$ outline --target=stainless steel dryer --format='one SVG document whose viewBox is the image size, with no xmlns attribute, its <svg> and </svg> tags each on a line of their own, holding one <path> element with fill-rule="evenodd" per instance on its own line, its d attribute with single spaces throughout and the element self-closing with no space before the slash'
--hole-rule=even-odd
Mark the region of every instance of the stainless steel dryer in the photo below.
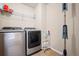
<svg viewBox="0 0 79 59">
<path fill-rule="evenodd" d="M 25 53 L 26 55 L 30 55 L 40 50 L 41 50 L 41 31 L 37 29 L 31 28 L 27 29 L 26 27 L 25 32 Z"/>
</svg>

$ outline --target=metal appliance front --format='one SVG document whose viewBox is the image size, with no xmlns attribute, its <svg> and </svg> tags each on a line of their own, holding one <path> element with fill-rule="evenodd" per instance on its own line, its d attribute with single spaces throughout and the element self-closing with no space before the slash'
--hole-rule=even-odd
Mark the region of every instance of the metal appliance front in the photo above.
<svg viewBox="0 0 79 59">
<path fill-rule="evenodd" d="M 41 43 L 40 43 L 40 45 L 31 48 L 29 48 L 28 41 L 30 39 L 28 37 L 29 37 L 28 34 L 29 31 L 39 31 L 39 30 L 27 30 L 25 31 L 26 33 L 25 33 L 25 49 L 26 50 L 25 53 L 26 53 L 26 55 L 30 55 L 33 54 L 34 52 L 39 51 L 41 49 Z M 41 39 L 41 38 L 40 38 Z M 41 41 L 40 42 L 41 42 Z"/>
</svg>

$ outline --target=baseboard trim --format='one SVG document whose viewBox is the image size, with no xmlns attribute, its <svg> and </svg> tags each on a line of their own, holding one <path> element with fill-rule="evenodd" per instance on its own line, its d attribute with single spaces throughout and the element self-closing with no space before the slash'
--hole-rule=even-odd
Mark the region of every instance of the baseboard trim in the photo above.
<svg viewBox="0 0 79 59">
<path fill-rule="evenodd" d="M 59 55 L 63 55 L 63 53 L 53 48 L 50 48 L 53 50 L 59 54 Z"/>
</svg>

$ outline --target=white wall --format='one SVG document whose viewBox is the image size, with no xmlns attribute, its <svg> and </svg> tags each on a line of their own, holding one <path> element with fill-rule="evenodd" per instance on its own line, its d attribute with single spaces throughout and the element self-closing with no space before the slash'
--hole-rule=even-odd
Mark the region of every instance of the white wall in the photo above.
<svg viewBox="0 0 79 59">
<path fill-rule="evenodd" d="M 76 55 L 79 56 L 79 4 L 77 2 L 76 7 L 76 11 L 75 20 L 74 25 L 75 23 L 75 34 L 76 46 Z"/>
<path fill-rule="evenodd" d="M 58 4 L 54 3 L 56 4 L 39 4 L 37 8 L 36 9 L 37 14 L 36 12 L 37 20 L 37 21 L 40 20 L 39 22 L 35 22 L 38 24 L 36 26 L 42 30 L 42 43 L 45 43 L 43 41 L 48 39 L 50 44 L 49 47 L 50 47 L 60 52 L 60 53 L 64 53 L 63 52 L 64 47 L 63 49 L 64 45 L 63 41 L 64 43 L 64 41 L 62 37 L 62 29 L 64 22 L 64 18 L 62 8 L 62 4 Z M 68 4 L 67 18 L 68 32 L 67 48 L 68 55 L 74 55 L 73 48 L 75 48 L 71 45 L 74 43 L 72 41 L 73 37 L 72 39 L 73 31 L 73 21 L 72 16 L 72 12 L 71 8 L 72 10 L 72 5 L 70 4 Z M 49 38 L 46 38 L 46 37 L 48 34 L 47 30 L 48 31 L 49 29 L 51 36 L 50 34 Z M 45 44 L 42 44 L 42 48 L 44 45 Z"/>
<path fill-rule="evenodd" d="M 41 16 L 42 12 L 42 8 L 40 2 L 35 9 L 35 13 L 36 19 L 35 26 L 40 29 L 41 29 L 41 28 L 42 24 L 41 26 L 42 14 Z"/>
<path fill-rule="evenodd" d="M 36 20 L 37 18 L 36 23 L 37 24 L 36 27 L 40 29 L 41 29 L 42 33 L 41 31 L 42 37 L 41 35 L 42 41 L 41 39 L 42 47 L 43 49 L 44 45 L 44 41 L 48 39 L 46 38 L 47 28 L 47 19 L 46 15 L 47 11 L 46 12 L 47 6 L 46 4 L 38 4 L 37 8 L 36 9 Z"/>
<path fill-rule="evenodd" d="M 63 44 L 64 46 L 63 41 L 64 43 L 62 36 L 62 29 L 64 22 L 64 18 L 62 10 L 62 4 L 48 4 L 47 11 L 47 27 L 49 31 L 50 29 L 51 36 L 51 40 L 50 38 L 51 44 L 51 48 L 53 48 L 57 50 L 62 53 L 63 51 L 63 46 L 64 48 Z M 68 36 L 67 45 L 67 49 L 68 55 L 72 55 L 72 52 L 71 47 L 72 45 L 71 44 L 72 40 L 71 42 L 72 38 L 72 23 L 71 10 L 71 4 L 68 4 L 67 18 L 68 32 Z"/>
<path fill-rule="evenodd" d="M 11 16 L 5 16 L 5 15 L 3 16 L 3 15 L 0 15 L 0 28 L 4 27 L 4 26 L 12 26 L 12 27 L 15 27 L 16 26 L 16 27 L 21 27 L 24 28 L 24 27 L 37 27 L 35 26 L 35 22 L 37 20 L 34 19 L 29 17 L 30 17 L 33 17 L 35 13 L 35 9 L 32 8 L 27 6 L 28 5 L 20 4 L 20 3 L 10 3 L 8 4 L 10 8 L 12 8 L 14 11 L 13 14 L 15 14 L 15 15 L 11 15 Z M 24 17 L 25 14 L 25 17 Z M 27 17 L 28 16 L 28 17 Z M 29 16 L 30 16 L 30 17 Z"/>
</svg>

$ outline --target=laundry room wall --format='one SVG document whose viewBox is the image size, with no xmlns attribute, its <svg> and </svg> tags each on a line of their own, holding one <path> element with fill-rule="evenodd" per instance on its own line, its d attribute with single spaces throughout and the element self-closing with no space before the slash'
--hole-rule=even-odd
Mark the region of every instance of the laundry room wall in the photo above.
<svg viewBox="0 0 79 59">
<path fill-rule="evenodd" d="M 45 3 L 41 4 L 43 3 L 39 3 L 37 8 L 36 9 L 36 20 L 37 18 L 36 23 L 37 23 L 36 27 L 40 29 L 41 29 L 41 36 L 42 40 L 41 41 L 42 49 L 46 46 L 50 47 L 49 43 L 48 44 L 44 44 L 47 39 L 49 42 L 51 40 L 49 40 L 48 39 L 47 30 L 47 4 Z"/>
<path fill-rule="evenodd" d="M 36 6 L 35 11 L 36 21 L 35 25 L 37 29 L 38 28 L 41 29 L 42 23 L 41 25 L 42 17 L 42 7 L 41 3 L 38 3 L 37 8 Z"/>
<path fill-rule="evenodd" d="M 75 34 L 74 32 L 75 36 L 75 44 L 76 48 L 75 46 L 76 54 L 78 57 L 79 55 L 79 3 L 75 4 L 75 9 L 76 7 L 75 12 L 76 10 L 74 17 L 74 28 L 75 28 L 74 30 Z"/>
<path fill-rule="evenodd" d="M 47 13 L 46 8 L 46 4 L 42 3 L 44 4 L 40 3 L 39 3 L 36 8 L 35 10 L 36 12 L 35 11 L 36 19 L 36 23 L 35 24 L 36 28 L 40 29 L 41 31 L 41 46 L 42 44 L 41 48 L 43 49 L 44 45 L 43 43 L 45 42 L 43 42 L 46 38 L 45 39 L 46 36 L 46 32 L 47 28 L 46 30 L 47 25 L 46 21 L 47 23 L 46 18 L 47 18 L 46 15 L 46 11 Z"/>
<path fill-rule="evenodd" d="M 35 26 L 36 24 L 36 19 L 31 18 L 35 16 L 35 8 L 30 7 L 21 3 L 8 3 L 9 7 L 13 9 L 13 14 L 11 16 L 1 15 L 0 16 L 0 28 L 7 26 L 16 27 L 23 27 L 21 28 L 28 27 L 37 27 Z"/>
<path fill-rule="evenodd" d="M 62 4 L 61 3 L 59 4 L 55 4 L 57 3 L 51 4 L 51 3 L 47 5 L 47 28 L 50 32 L 51 36 L 50 34 L 50 39 L 49 39 L 51 43 L 50 46 L 51 44 L 51 49 L 52 49 L 61 54 L 63 53 L 63 48 L 64 50 L 63 46 L 64 48 L 64 39 L 62 37 L 63 30 L 62 32 L 63 28 L 62 29 L 64 22 L 64 14 L 62 10 Z M 68 55 L 73 55 L 72 52 L 72 30 L 73 24 L 71 12 L 71 4 L 68 4 L 68 9 L 66 15 L 67 13 L 67 21 L 68 29 L 68 33 L 67 46 L 67 51 Z"/>
<path fill-rule="evenodd" d="M 43 44 L 45 40 L 48 40 L 50 44 L 49 45 L 48 47 L 52 49 L 61 54 L 63 54 L 64 44 L 64 39 L 62 37 L 62 32 L 63 34 L 62 30 L 64 29 L 62 29 L 64 22 L 64 14 L 62 10 L 62 4 L 60 3 L 61 4 L 53 3 L 52 4 L 50 3 L 46 4 L 39 4 L 37 8 L 37 15 L 36 13 L 37 17 L 38 20 L 37 21 L 36 23 L 38 24 L 36 25 L 38 29 L 39 27 L 42 31 L 42 49 L 44 46 L 44 44 Z M 73 53 L 74 47 L 71 45 L 73 44 L 72 40 L 73 32 L 73 26 L 72 11 L 72 4 L 68 4 L 67 17 L 68 32 L 67 47 L 67 52 L 68 54 L 66 55 L 74 55 L 74 51 Z M 50 33 L 49 37 L 48 35 L 48 30 Z M 39 19 L 41 21 L 38 22 Z"/>
</svg>

